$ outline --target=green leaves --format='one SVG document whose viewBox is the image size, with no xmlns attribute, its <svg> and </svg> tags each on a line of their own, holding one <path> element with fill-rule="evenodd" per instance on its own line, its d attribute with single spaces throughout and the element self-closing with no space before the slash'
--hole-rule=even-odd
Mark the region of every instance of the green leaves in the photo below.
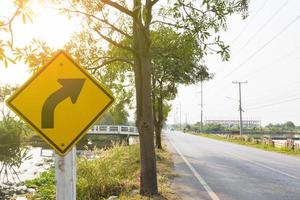
<svg viewBox="0 0 300 200">
<path fill-rule="evenodd" d="M 12 58 L 9 57 L 6 53 L 6 48 L 10 46 L 11 45 L 9 41 L 8 40 L 6 44 L 2 42 L 4 41 L 0 40 L 0 62 L 1 60 L 4 64 L 4 67 L 7 68 L 10 62 L 11 63 L 16 64 L 16 60 Z"/>
<path fill-rule="evenodd" d="M 188 33 L 184 34 L 177 33 L 171 29 L 162 27 L 154 32 L 152 32 L 152 41 L 153 69 L 153 75 L 165 85 L 175 84 L 190 84 L 196 82 L 200 80 L 201 74 L 205 78 L 209 74 L 204 72 L 208 69 L 206 69 L 205 66 L 198 63 L 203 57 L 203 50 L 198 43 L 196 37 Z"/>
<path fill-rule="evenodd" d="M 32 21 L 33 12 L 32 11 L 27 5 L 29 1 L 27 0 L 16 0 L 13 2 L 14 8 L 14 12 L 11 13 L 7 16 L 2 16 L 1 18 L 6 20 L 1 20 L 0 23 L 0 33 L 3 34 L 3 40 L 0 40 L 0 62 L 3 62 L 5 67 L 7 68 L 10 63 L 15 64 L 18 59 L 14 58 L 12 58 L 8 55 L 13 53 L 14 49 L 13 43 L 14 39 L 14 36 L 13 27 L 15 19 L 21 16 L 22 20 L 24 24 L 28 21 Z"/>
<path fill-rule="evenodd" d="M 24 9 L 23 9 L 21 13 L 22 17 L 22 21 L 24 25 L 25 24 L 28 22 L 28 19 L 32 24 L 33 20 L 34 13 L 28 8 Z"/>
<path fill-rule="evenodd" d="M 33 39 L 31 43 L 28 45 L 21 48 L 15 48 L 13 54 L 15 58 L 14 61 L 19 61 L 23 60 L 26 64 L 28 64 L 30 71 L 34 72 L 36 70 L 47 62 L 55 52 L 55 50 L 54 49 L 49 47 L 46 42 L 43 41 L 38 39 Z"/>
<path fill-rule="evenodd" d="M 247 12 L 248 8 L 248 0 L 203 0 L 201 5 L 200 1 L 184 0 L 174 0 L 169 3 L 167 8 L 164 8 L 162 14 L 165 18 L 170 19 L 171 22 L 176 21 L 170 25 L 164 24 L 164 26 L 174 27 L 176 31 L 188 33 L 192 35 L 197 35 L 198 39 L 199 47 L 202 52 L 202 56 L 206 55 L 209 53 L 215 53 L 220 54 L 221 58 L 225 61 L 229 59 L 229 47 L 223 43 L 220 39 L 219 35 L 221 30 L 227 30 L 226 18 L 234 13 L 241 14 L 244 19 L 248 14 Z"/>
<path fill-rule="evenodd" d="M 171 28 L 164 27 L 160 27 L 155 31 L 151 31 L 152 49 L 152 61 L 153 65 L 152 76 L 152 88 L 153 110 L 155 122 L 155 125 L 161 126 L 167 118 L 170 108 L 168 101 L 173 100 L 177 94 L 177 88 L 179 84 L 192 84 L 200 81 L 209 79 L 211 77 L 206 66 L 200 63 L 200 61 L 204 55 L 203 53 L 204 45 L 199 44 L 196 36 L 187 32 L 188 33 L 179 33 Z"/>
<path fill-rule="evenodd" d="M 21 141 L 21 136 L 24 132 L 24 125 L 21 121 L 16 120 L 11 116 L 8 114 L 4 116 L 2 116 L 2 120 L 0 122 L 0 163 L 4 166 L 4 170 L 6 168 L 10 169 L 17 168 L 21 165 L 22 161 L 23 161 L 30 158 L 31 157 L 26 154 L 28 154 L 28 150 L 27 148 L 22 146 Z M 0 174 L 6 176 L 7 171 L 2 172 L 3 168 L 3 166 L 1 170 L 0 169 Z M 6 90 L 1 90 L 4 91 Z"/>
</svg>

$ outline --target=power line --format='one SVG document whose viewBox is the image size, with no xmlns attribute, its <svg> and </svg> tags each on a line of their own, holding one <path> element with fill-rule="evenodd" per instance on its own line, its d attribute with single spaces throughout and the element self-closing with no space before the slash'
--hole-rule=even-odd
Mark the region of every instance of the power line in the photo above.
<svg viewBox="0 0 300 200">
<path fill-rule="evenodd" d="M 265 23 L 261 26 L 260 27 L 245 43 L 238 51 L 238 52 L 242 52 L 240 51 L 243 50 L 250 42 L 251 41 L 252 41 L 259 32 L 264 29 L 267 25 L 268 24 L 274 19 L 277 14 L 279 14 L 282 9 L 288 4 L 289 0 L 285 1 L 285 3 L 281 5 Z"/>
<path fill-rule="evenodd" d="M 232 41 L 230 45 L 230 46 L 234 44 L 238 39 L 245 31 L 248 27 L 253 21 L 255 18 L 259 13 L 265 6 L 268 1 L 269 0 L 265 1 L 264 2 L 262 6 L 261 6 L 253 16 L 251 19 L 251 21 L 249 21 L 239 33 Z"/>
<path fill-rule="evenodd" d="M 277 105 L 289 102 L 296 101 L 300 100 L 300 97 L 296 97 L 298 98 L 294 98 L 281 101 L 269 104 L 267 104 L 259 106 L 253 107 L 246 110 L 254 110 L 266 107 L 271 107 L 269 106 Z"/>
<path fill-rule="evenodd" d="M 299 15 L 289 23 L 282 29 L 276 34 L 268 41 L 262 46 L 251 54 L 248 58 L 241 63 L 235 68 L 223 77 L 222 79 L 224 79 L 231 75 L 232 74 L 244 65 L 256 55 L 272 42 L 279 36 L 283 33 L 292 25 L 300 18 L 300 15 Z M 211 90 L 212 92 L 215 87 L 216 83 L 215 83 L 212 90 Z M 209 95 L 212 93 L 210 92 L 208 95 Z"/>
<path fill-rule="evenodd" d="M 293 20 L 289 23 L 282 29 L 276 34 L 267 42 L 262 46 L 254 52 L 245 60 L 236 67 L 222 78 L 221 78 L 222 80 L 228 77 L 244 65 L 256 55 L 272 42 L 279 36 L 283 33 L 292 25 L 300 18 L 300 15 Z M 217 83 L 215 83 L 210 91 L 213 91 L 213 90 L 216 86 Z M 208 96 L 209 94 L 210 96 L 211 92 L 209 92 Z M 289 56 L 288 54 L 287 56 Z"/>
<path fill-rule="evenodd" d="M 236 67 L 230 72 L 223 77 L 225 78 L 229 76 L 236 71 L 246 64 L 248 62 L 261 51 L 271 43 L 279 36 L 283 33 L 292 25 L 299 19 L 300 19 L 300 15 L 295 18 L 276 34 L 269 40 L 259 48 L 255 51 L 246 59 Z"/>
<path fill-rule="evenodd" d="M 272 62 L 262 66 L 260 66 L 258 70 L 254 71 L 249 73 L 242 77 L 245 79 L 246 78 L 248 79 L 267 69 L 272 66 L 274 66 L 274 63 L 278 63 L 280 61 L 284 60 L 297 52 L 296 50 L 300 48 L 298 47 L 294 48 L 294 49 L 283 56 L 276 59 Z M 261 100 L 265 98 L 266 97 L 270 97 L 270 94 L 274 94 L 274 92 L 269 92 L 270 89 L 266 89 L 259 92 L 264 94 L 263 96 L 259 96 L 259 100 Z M 286 96 L 285 97 L 285 98 L 289 98 L 294 97 L 300 95 L 300 93 L 297 93 L 292 95 Z M 291 84 L 291 82 L 287 82 L 290 84 L 283 86 L 286 88 L 290 88 L 290 86 L 295 84 L 296 83 Z M 257 97 L 253 98 L 251 98 L 251 102 L 253 102 L 257 101 Z M 271 70 L 273 71 L 268 72 L 268 75 L 274 71 L 274 69 Z M 253 103 L 249 105 L 247 106 L 252 106 L 253 104 Z M 276 96 L 280 98 L 282 95 L 280 96 Z M 292 57 L 291 59 L 293 59 Z M 299 81 L 298 83 L 300 83 Z M 285 91 L 287 91 L 286 89 Z"/>
<path fill-rule="evenodd" d="M 253 71 L 250 72 L 245 75 L 242 76 L 244 80 L 245 79 L 249 79 L 261 72 L 264 71 L 270 67 L 273 66 L 274 63 L 279 63 L 277 62 L 282 61 L 288 58 L 296 53 L 297 53 L 297 51 L 300 47 L 297 47 L 293 49 L 286 54 L 276 59 L 271 62 L 261 66 L 257 70 Z M 216 88 L 216 83 L 214 83 L 214 84 L 210 90 L 210 93 L 209 91 L 208 96 L 210 96 L 214 88 Z M 292 59 L 294 59 L 293 57 Z"/>
<path fill-rule="evenodd" d="M 253 72 L 250 72 L 243 76 L 245 78 L 249 78 L 253 76 L 259 74 L 257 73 L 263 71 L 267 69 L 271 66 L 273 66 L 273 64 L 283 60 L 291 56 L 296 53 L 297 53 L 296 50 L 300 48 L 298 47 L 297 47 L 293 49 L 286 54 L 276 59 L 271 62 L 260 67 L 259 68 L 259 69 Z"/>
<path fill-rule="evenodd" d="M 279 101 L 286 100 L 288 97 L 288 99 L 297 97 L 298 98 L 300 94 L 299 92 L 297 93 L 292 95 L 286 96 L 284 96 L 286 97 L 280 100 Z M 257 107 L 254 105 L 257 105 L 257 103 L 253 104 L 255 103 L 253 103 L 249 105 L 246 105 L 251 107 L 252 106 Z M 275 103 L 278 102 L 278 97 L 277 99 L 276 97 L 275 102 Z M 271 102 L 275 100 L 271 100 L 270 100 Z"/>
</svg>

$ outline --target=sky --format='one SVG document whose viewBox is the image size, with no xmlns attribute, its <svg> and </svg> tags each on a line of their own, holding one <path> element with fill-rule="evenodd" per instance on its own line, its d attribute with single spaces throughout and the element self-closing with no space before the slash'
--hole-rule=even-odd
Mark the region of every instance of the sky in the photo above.
<svg viewBox="0 0 300 200">
<path fill-rule="evenodd" d="M 75 20 L 70 20 L 65 16 L 58 14 L 57 10 L 53 7 L 43 4 L 41 0 L 30 0 L 30 6 L 34 13 L 34 19 L 33 23 L 28 22 L 24 25 L 21 17 L 17 18 L 13 24 L 14 37 L 14 41 L 15 47 L 21 47 L 30 43 L 33 38 L 38 38 L 48 43 L 48 45 L 54 48 L 59 48 L 63 46 L 67 42 L 68 42 L 72 34 L 77 31 L 80 26 Z M 28 67 L 23 63 L 11 64 L 6 68 L 4 67 L 3 63 L 0 63 L 0 83 L 5 84 L 21 84 L 27 80 L 30 75 L 28 71 Z M 5 0 L 0 0 L 0 13 L 6 16 L 10 16 L 14 8 Z"/>
<path fill-rule="evenodd" d="M 263 125 L 270 123 L 282 123 L 291 120 L 300 126 L 300 81 L 299 77 L 300 71 L 298 64 L 300 60 L 300 19 L 296 17 L 300 16 L 300 0 L 250 0 L 249 17 L 243 21 L 240 16 L 235 15 L 228 18 L 228 30 L 220 34 L 226 44 L 230 44 L 231 56 L 229 62 L 222 62 L 219 56 L 209 55 L 205 60 L 210 72 L 214 73 L 214 79 L 203 84 L 204 104 L 204 119 L 238 119 L 238 86 L 233 84 L 232 81 L 249 81 L 242 85 L 242 96 L 243 118 L 248 119 L 261 119 Z M 55 48 L 60 48 L 80 26 L 77 21 L 70 21 L 64 16 L 59 16 L 53 8 L 43 9 L 42 5 L 36 4 L 41 0 L 32 0 L 35 14 L 34 23 L 23 25 L 20 19 L 14 25 L 16 46 L 21 46 L 27 44 L 34 38 L 41 38 Z M 168 123 L 181 122 L 195 123 L 200 120 L 200 89 L 199 84 L 186 87 L 180 85 L 178 97 L 172 102 L 173 108 L 168 119 Z M 24 63 L 19 63 L 15 65 L 11 65 L 6 69 L 0 63 L 0 83 L 21 84 L 30 76 Z M 0 0 L 0 13 L 7 13 L 10 9 L 1 5 L 7 4 L 7 0 Z"/>
<path fill-rule="evenodd" d="M 287 121 L 292 121 L 296 124 L 300 125 L 300 56 L 300 21 L 299 17 L 300 13 L 300 0 L 250 0 L 249 16 L 246 20 L 242 20 L 240 16 L 233 16 L 228 19 L 228 29 L 226 33 L 222 33 L 222 37 L 225 42 L 230 45 L 231 57 L 229 62 L 222 62 L 219 56 L 210 56 L 206 59 L 206 63 L 210 71 L 215 74 L 214 79 L 203 84 L 204 111 L 204 119 L 238 119 L 239 115 L 238 108 L 238 85 L 234 85 L 231 81 L 248 81 L 248 84 L 242 84 L 242 101 L 243 115 L 244 119 L 256 119 L 261 120 L 263 125 L 270 123 L 283 123 Z M 179 93 L 177 98 L 172 102 L 173 108 L 168 119 L 168 123 L 194 123 L 200 120 L 200 84 L 186 87 L 183 86 L 179 87 Z"/>
</svg>

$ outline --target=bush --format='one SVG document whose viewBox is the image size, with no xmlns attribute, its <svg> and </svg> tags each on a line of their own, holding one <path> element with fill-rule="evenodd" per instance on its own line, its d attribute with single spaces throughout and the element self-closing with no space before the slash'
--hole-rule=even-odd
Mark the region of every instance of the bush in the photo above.
<svg viewBox="0 0 300 200">
<path fill-rule="evenodd" d="M 137 145 L 132 146 L 117 146 L 107 151 L 105 151 L 101 154 L 101 158 L 96 160 L 89 160 L 82 158 L 78 160 L 78 173 L 77 192 L 77 196 L 79 200 L 94 200 L 102 198 L 106 198 L 113 195 L 119 195 L 123 190 L 128 191 L 133 189 L 137 185 L 133 182 L 127 181 L 132 179 L 133 176 L 138 176 L 139 164 L 139 150 Z"/>
<path fill-rule="evenodd" d="M 55 176 L 54 169 L 52 169 L 49 171 L 41 173 L 39 177 L 35 179 L 31 180 L 25 182 L 26 186 L 31 188 L 35 188 L 38 195 L 41 199 L 46 200 L 50 200 L 55 199 L 55 191 L 56 193 L 55 184 Z"/>
<path fill-rule="evenodd" d="M 102 151 L 100 155 L 101 159 L 89 160 L 82 158 L 78 159 L 77 164 L 77 200 L 99 200 L 114 195 L 118 195 L 122 192 L 127 192 L 138 187 L 138 183 L 134 182 L 139 175 L 139 150 L 138 145 L 134 145 L 130 146 L 116 146 L 113 148 L 106 151 Z M 32 199 L 36 198 L 44 200 L 55 200 L 55 175 L 53 169 L 48 172 L 44 172 L 37 178 L 31 181 L 26 181 L 26 186 L 38 189 L 37 190 L 37 195 Z"/>
<path fill-rule="evenodd" d="M 21 135 L 24 133 L 23 124 L 13 118 L 9 115 L 3 115 L 2 120 L 0 123 L 0 165 L 2 166 L 0 169 L 0 177 L 2 177 L 2 181 L 8 182 L 12 181 L 16 178 L 18 178 L 18 174 L 15 173 L 15 170 L 19 168 L 23 161 L 31 157 L 27 155 L 28 153 L 28 148 L 22 145 L 21 140 Z"/>
</svg>

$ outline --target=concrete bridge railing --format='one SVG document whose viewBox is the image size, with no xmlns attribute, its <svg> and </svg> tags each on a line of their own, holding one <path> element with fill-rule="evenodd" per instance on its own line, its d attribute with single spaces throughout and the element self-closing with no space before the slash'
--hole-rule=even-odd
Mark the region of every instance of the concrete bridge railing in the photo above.
<svg viewBox="0 0 300 200">
<path fill-rule="evenodd" d="M 114 125 L 95 125 L 95 126 L 91 128 L 88 132 L 88 134 L 95 135 L 124 135 L 137 136 L 139 135 L 136 127 L 132 126 Z"/>
</svg>

